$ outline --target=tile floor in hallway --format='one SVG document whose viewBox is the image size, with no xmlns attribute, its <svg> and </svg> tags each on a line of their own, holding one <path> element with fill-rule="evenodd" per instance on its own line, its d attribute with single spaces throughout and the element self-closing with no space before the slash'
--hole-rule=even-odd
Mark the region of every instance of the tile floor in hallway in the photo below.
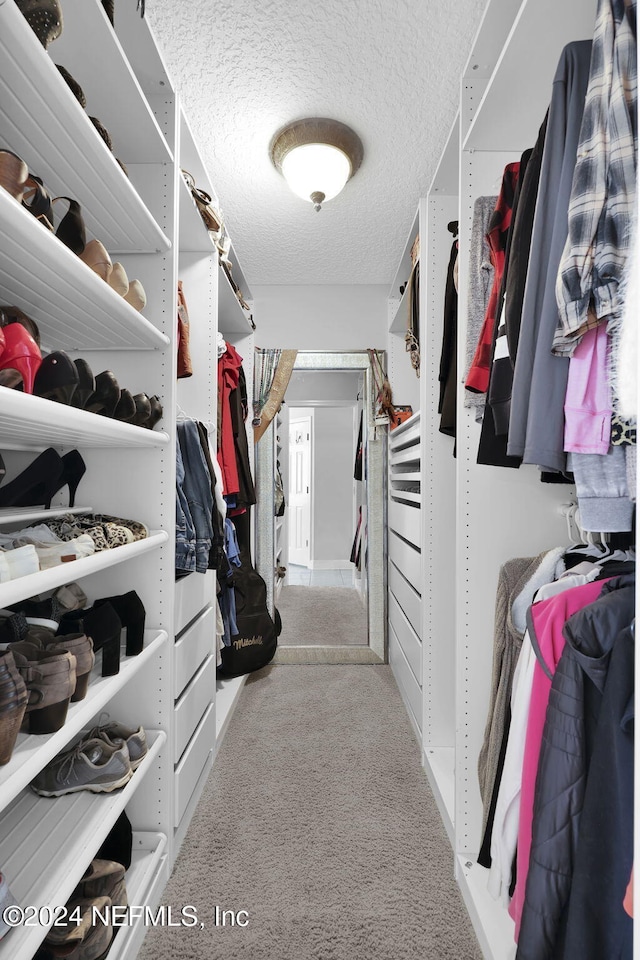
<svg viewBox="0 0 640 960">
<path fill-rule="evenodd" d="M 285 585 L 292 586 L 298 585 L 309 586 L 343 587 L 354 588 L 354 569 L 312 570 L 304 566 L 288 564 Z"/>
</svg>

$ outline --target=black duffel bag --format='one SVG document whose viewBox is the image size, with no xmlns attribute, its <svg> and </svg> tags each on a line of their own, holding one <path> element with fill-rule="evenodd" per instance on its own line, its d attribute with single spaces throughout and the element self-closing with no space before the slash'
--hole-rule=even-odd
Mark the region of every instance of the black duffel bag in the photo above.
<svg viewBox="0 0 640 960">
<path fill-rule="evenodd" d="M 258 670 L 268 664 L 274 657 L 277 646 L 277 639 L 281 631 L 281 622 L 277 609 L 275 613 L 275 623 L 268 611 L 266 599 L 266 585 L 263 579 L 255 570 L 248 559 L 242 555 L 242 564 L 233 572 L 233 585 L 235 593 L 237 634 L 231 636 L 231 646 L 225 646 L 221 652 L 222 664 L 218 671 L 221 676 L 232 677 Z"/>
</svg>

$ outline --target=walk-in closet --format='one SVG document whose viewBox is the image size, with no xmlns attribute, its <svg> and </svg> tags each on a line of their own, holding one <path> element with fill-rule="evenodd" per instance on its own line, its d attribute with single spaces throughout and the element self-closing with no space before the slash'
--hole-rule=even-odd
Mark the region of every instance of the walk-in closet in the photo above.
<svg viewBox="0 0 640 960">
<path fill-rule="evenodd" d="M 460 4 L 374 2 L 188 4 L 178 0 L 0 0 L 0 960 L 316 960 L 634 960 L 634 757 L 637 351 L 637 0 L 461 0 Z"/>
</svg>

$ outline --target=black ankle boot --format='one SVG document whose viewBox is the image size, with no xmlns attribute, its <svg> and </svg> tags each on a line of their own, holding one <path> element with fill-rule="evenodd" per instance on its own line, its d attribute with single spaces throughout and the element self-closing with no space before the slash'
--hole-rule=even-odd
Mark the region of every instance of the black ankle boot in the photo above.
<svg viewBox="0 0 640 960">
<path fill-rule="evenodd" d="M 95 600 L 94 609 L 99 609 L 106 604 L 110 605 L 116 612 L 124 628 L 126 628 L 126 656 L 138 655 L 143 650 L 145 621 L 145 608 L 136 591 L 130 591 L 123 595 Z"/>
<path fill-rule="evenodd" d="M 102 677 L 119 674 L 120 664 L 120 640 L 122 625 L 119 617 L 113 607 L 106 603 L 99 608 L 95 606 L 89 609 L 70 611 L 62 616 L 58 631 L 58 636 L 82 633 L 92 639 L 94 652 L 102 651 Z"/>
</svg>

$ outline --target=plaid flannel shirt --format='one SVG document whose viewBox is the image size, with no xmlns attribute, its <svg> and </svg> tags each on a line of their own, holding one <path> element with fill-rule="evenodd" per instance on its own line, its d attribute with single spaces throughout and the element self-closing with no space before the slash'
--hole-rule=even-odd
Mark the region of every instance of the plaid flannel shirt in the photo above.
<svg viewBox="0 0 640 960">
<path fill-rule="evenodd" d="M 571 355 L 585 332 L 616 312 L 618 305 L 617 287 L 623 272 L 629 246 L 636 191 L 637 141 L 637 91 L 636 0 L 599 0 L 592 51 L 590 74 L 568 215 L 568 235 L 557 279 L 556 292 L 559 311 L 559 323 L 552 350 L 556 355 Z"/>
</svg>

